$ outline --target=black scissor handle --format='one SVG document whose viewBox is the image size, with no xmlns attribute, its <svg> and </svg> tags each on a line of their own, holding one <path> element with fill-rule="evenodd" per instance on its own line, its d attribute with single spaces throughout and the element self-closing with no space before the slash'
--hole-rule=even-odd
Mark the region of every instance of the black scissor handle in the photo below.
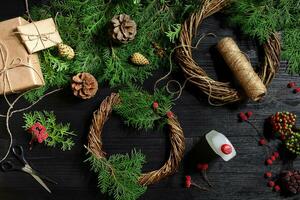
<svg viewBox="0 0 300 200">
<path fill-rule="evenodd" d="M 27 160 L 26 160 L 23 147 L 19 145 L 15 145 L 17 146 L 12 147 L 13 154 L 22 162 L 24 163 L 22 164 L 28 164 Z"/>
<path fill-rule="evenodd" d="M 2 171 L 4 172 L 13 171 L 17 170 L 14 165 L 11 161 L 5 161 L 3 162 L 2 162 L 0 166 Z"/>
</svg>

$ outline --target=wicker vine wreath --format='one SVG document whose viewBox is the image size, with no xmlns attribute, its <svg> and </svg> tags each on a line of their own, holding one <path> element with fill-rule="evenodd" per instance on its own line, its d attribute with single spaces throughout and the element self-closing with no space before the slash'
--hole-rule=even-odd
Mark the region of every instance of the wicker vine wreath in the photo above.
<svg viewBox="0 0 300 200">
<path fill-rule="evenodd" d="M 175 116 L 168 119 L 168 123 L 170 130 L 169 136 L 170 134 L 171 149 L 169 157 L 165 164 L 159 169 L 146 173 L 142 174 L 139 178 L 139 184 L 145 186 L 158 182 L 162 179 L 176 172 L 183 157 L 185 148 L 185 140 L 182 129 L 179 122 Z M 88 137 L 88 147 L 90 152 L 99 159 L 107 157 L 103 149 L 103 145 L 101 137 L 103 128 L 105 123 L 109 117 L 112 112 L 113 106 L 121 102 L 119 95 L 113 92 L 110 96 L 106 97 L 101 104 L 99 109 L 94 113 L 93 118 Z"/>
<path fill-rule="evenodd" d="M 176 57 L 188 81 L 194 84 L 208 96 L 208 101 L 220 104 L 226 104 L 236 102 L 246 98 L 234 88 L 233 88 L 229 82 L 221 82 L 211 79 L 206 73 L 193 59 L 192 54 L 192 47 L 191 47 L 193 38 L 197 32 L 198 27 L 200 26 L 204 19 L 216 13 L 229 4 L 231 0 L 204 0 L 201 8 L 198 12 L 194 13 L 183 23 L 179 41 L 179 46 L 176 50 Z M 263 46 L 264 52 L 264 62 L 258 75 L 266 86 L 269 85 L 278 70 L 280 63 L 280 55 L 281 47 L 278 33 L 273 33 Z"/>
</svg>

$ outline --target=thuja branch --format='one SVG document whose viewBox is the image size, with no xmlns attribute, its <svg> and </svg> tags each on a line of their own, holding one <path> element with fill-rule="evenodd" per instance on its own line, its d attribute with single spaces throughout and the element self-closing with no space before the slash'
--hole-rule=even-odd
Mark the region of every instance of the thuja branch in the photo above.
<svg viewBox="0 0 300 200">
<path fill-rule="evenodd" d="M 6 95 L 5 98 L 6 99 L 9 106 L 9 107 L 7 111 L 5 116 L 6 122 L 6 128 L 9 135 L 9 145 L 7 150 L 4 156 L 1 158 L 0 163 L 4 161 L 8 156 L 10 152 L 12 145 L 13 141 L 13 137 L 12 133 L 10 129 L 10 119 L 14 113 L 19 112 L 20 110 L 24 111 L 28 109 L 29 109 L 35 105 L 43 99 L 49 95 L 59 91 L 63 89 L 59 88 L 47 93 L 42 96 L 36 101 L 33 104 L 32 102 L 32 106 L 29 106 L 23 109 L 16 110 L 16 112 L 13 111 L 15 105 L 20 99 L 33 90 L 30 90 L 26 92 L 21 94 L 11 103 L 7 100 Z M 3 116 L 2 114 L 1 116 Z"/>
</svg>

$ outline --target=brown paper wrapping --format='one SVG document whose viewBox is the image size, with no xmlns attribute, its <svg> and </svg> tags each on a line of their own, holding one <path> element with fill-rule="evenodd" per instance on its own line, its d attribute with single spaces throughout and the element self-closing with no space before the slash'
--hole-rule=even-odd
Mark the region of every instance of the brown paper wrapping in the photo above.
<svg viewBox="0 0 300 200">
<path fill-rule="evenodd" d="M 30 89 L 39 87 L 44 85 L 44 81 L 39 62 L 38 55 L 36 54 L 29 55 L 22 43 L 18 35 L 15 33 L 17 26 L 27 24 L 29 23 L 26 20 L 20 17 L 1 22 L 0 23 L 0 85 L 0 94 L 6 94 L 15 93 Z"/>
<path fill-rule="evenodd" d="M 241 86 L 244 90 L 246 94 L 250 99 L 254 101 L 258 101 L 266 94 L 267 90 L 265 86 L 259 77 L 253 69 L 250 62 L 244 54 L 239 48 L 233 39 L 229 37 L 225 37 L 217 43 L 217 48 L 220 53 L 231 70 Z"/>
<path fill-rule="evenodd" d="M 17 27 L 18 31 L 29 53 L 34 53 L 44 49 L 46 49 L 56 45 L 63 42 L 61 38 L 54 22 L 52 18 L 47 19 L 22 25 Z"/>
</svg>

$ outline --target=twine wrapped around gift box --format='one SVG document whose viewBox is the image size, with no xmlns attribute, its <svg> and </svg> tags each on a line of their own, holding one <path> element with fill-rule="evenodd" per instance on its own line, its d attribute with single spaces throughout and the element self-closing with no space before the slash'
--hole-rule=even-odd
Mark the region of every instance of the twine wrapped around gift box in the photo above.
<svg viewBox="0 0 300 200">
<path fill-rule="evenodd" d="M 7 90 L 6 85 L 7 82 L 8 86 L 9 93 L 15 93 L 19 91 L 14 91 L 14 89 L 12 86 L 13 82 L 12 82 L 10 77 L 9 74 L 10 71 L 15 69 L 18 68 L 27 68 L 33 70 L 42 83 L 44 84 L 44 80 L 41 74 L 34 68 L 30 62 L 30 58 L 28 56 L 27 59 L 27 63 L 26 63 L 19 57 L 15 57 L 11 59 L 11 62 L 9 62 L 10 55 L 8 50 L 4 43 L 0 41 L 0 60 L 3 67 L 0 71 L 0 76 L 2 76 L 3 80 L 2 79 L 3 86 L 2 91 L 1 89 L 0 93 L 3 93 L 5 95 Z"/>
<path fill-rule="evenodd" d="M 57 44 L 62 43 L 62 40 L 56 27 L 56 25 L 53 19 L 50 18 L 36 22 L 34 21 L 28 24 L 19 26 L 17 28 L 18 32 L 15 32 L 19 34 L 20 34 L 21 38 L 25 45 L 27 50 L 31 54 L 50 47 L 56 46 Z"/>
<path fill-rule="evenodd" d="M 7 94 L 19 92 L 39 87 L 45 85 L 41 70 L 37 54 L 29 55 L 21 42 L 19 37 L 15 34 L 15 30 L 17 26 L 29 23 L 26 20 L 20 17 L 0 22 L 0 49 L 1 53 L 0 68 L 0 94 Z"/>
</svg>

